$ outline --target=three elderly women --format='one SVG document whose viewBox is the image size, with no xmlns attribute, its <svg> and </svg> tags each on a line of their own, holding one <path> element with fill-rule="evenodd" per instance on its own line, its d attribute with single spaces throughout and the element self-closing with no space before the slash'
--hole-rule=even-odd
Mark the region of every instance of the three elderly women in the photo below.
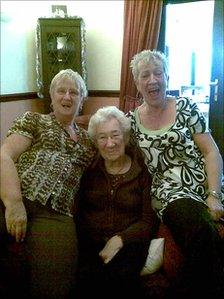
<svg viewBox="0 0 224 299">
<path fill-rule="evenodd" d="M 27 112 L 15 121 L 1 149 L 1 196 L 2 202 L 0 212 L 6 216 L 0 218 L 1 249 L 14 237 L 16 241 L 23 241 L 28 258 L 30 283 L 29 298 L 70 298 L 75 281 L 78 251 L 79 245 L 78 286 L 77 293 L 80 298 L 92 295 L 102 298 L 108 293 L 112 296 L 140 295 L 139 274 L 145 262 L 150 240 L 155 235 L 159 218 L 166 224 L 185 256 L 185 262 L 178 282 L 167 298 L 175 296 L 182 298 L 203 294 L 217 299 L 223 296 L 224 263 L 223 258 L 224 246 L 216 228 L 216 222 L 224 216 L 221 191 L 222 161 L 218 149 L 210 133 L 206 122 L 195 103 L 187 98 L 176 98 L 167 96 L 168 74 L 168 67 L 165 55 L 157 51 L 145 50 L 132 57 L 131 66 L 138 92 L 142 95 L 143 103 L 125 116 L 123 112 L 115 107 L 105 107 L 97 111 L 91 118 L 87 132 L 75 124 L 74 119 L 86 94 L 85 84 L 79 74 L 69 70 L 61 71 L 53 78 L 50 89 L 53 112 L 47 115 Z M 76 228 L 73 221 L 73 211 L 79 239 L 77 246 Z M 132 134 L 132 144 L 128 143 Z"/>
</svg>

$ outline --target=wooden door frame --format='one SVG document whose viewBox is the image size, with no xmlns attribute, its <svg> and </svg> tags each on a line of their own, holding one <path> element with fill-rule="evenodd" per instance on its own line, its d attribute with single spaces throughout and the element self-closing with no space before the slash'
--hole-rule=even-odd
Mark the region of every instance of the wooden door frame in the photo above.
<svg viewBox="0 0 224 299">
<path fill-rule="evenodd" d="M 218 80 L 218 86 L 214 85 L 211 85 L 210 99 L 209 116 L 209 125 L 213 137 L 218 146 L 223 159 L 224 161 L 224 45 L 224 4 L 223 0 L 215 0 L 214 12 L 213 25 L 213 42 L 212 63 L 211 78 L 211 82 L 215 82 L 215 80 Z"/>
</svg>

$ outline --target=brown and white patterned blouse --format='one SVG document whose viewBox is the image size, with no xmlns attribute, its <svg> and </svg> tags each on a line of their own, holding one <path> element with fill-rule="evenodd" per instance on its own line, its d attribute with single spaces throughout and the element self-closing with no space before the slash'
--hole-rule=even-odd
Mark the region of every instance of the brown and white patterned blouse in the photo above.
<svg viewBox="0 0 224 299">
<path fill-rule="evenodd" d="M 76 131 L 78 138 L 77 142 L 72 140 L 62 126 L 56 119 L 54 114 L 42 114 L 30 112 L 26 112 L 25 114 L 17 118 L 10 129 L 8 135 L 13 133 L 25 136 L 32 140 L 32 144 L 25 152 L 21 154 L 16 164 L 17 169 L 21 182 L 21 188 L 23 197 L 33 201 L 38 200 L 41 204 L 45 205 L 50 197 L 50 203 L 53 209 L 65 215 L 72 216 L 73 201 L 76 193 L 79 187 L 80 179 L 84 171 L 90 164 L 96 152 L 95 147 L 88 136 L 86 131 L 76 125 Z"/>
</svg>

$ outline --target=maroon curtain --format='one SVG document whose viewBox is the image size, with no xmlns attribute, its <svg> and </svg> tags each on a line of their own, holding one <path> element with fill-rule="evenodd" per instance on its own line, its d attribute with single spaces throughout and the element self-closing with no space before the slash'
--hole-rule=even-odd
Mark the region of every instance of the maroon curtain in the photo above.
<svg viewBox="0 0 224 299">
<path fill-rule="evenodd" d="M 156 49 L 157 47 L 159 35 L 161 20 L 163 0 L 124 0 L 124 29 L 123 44 L 122 63 L 121 70 L 120 93 L 120 109 L 126 112 L 136 107 L 140 102 L 140 100 L 135 100 L 137 98 L 138 99 L 137 90 L 134 83 L 129 65 L 132 57 L 137 53 L 145 49 Z"/>
</svg>

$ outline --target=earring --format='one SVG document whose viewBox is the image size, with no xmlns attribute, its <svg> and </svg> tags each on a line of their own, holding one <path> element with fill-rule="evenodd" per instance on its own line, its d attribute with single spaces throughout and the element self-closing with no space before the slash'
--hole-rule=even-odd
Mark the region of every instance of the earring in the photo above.
<svg viewBox="0 0 224 299">
<path fill-rule="evenodd" d="M 137 91 L 136 96 L 136 100 L 139 105 L 141 105 L 143 102 L 143 98 L 141 93 L 139 92 L 141 91 Z"/>
<path fill-rule="evenodd" d="M 51 102 L 50 107 L 53 112 L 53 104 Z"/>
<path fill-rule="evenodd" d="M 81 115 L 82 114 L 83 106 L 84 102 L 83 104 L 83 99 L 82 102 L 81 102 L 79 107 L 78 114 Z"/>
</svg>

